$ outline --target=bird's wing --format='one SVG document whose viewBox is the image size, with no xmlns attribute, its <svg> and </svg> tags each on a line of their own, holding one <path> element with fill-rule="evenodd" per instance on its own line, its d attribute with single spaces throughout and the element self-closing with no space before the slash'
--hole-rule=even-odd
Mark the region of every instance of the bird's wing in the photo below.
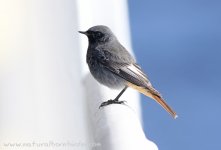
<svg viewBox="0 0 221 150">
<path fill-rule="evenodd" d="M 162 97 L 160 93 L 152 87 L 152 86 L 146 75 L 147 74 L 144 74 L 142 70 L 135 64 L 129 64 L 124 66 L 118 67 L 120 66 L 115 64 L 115 66 L 108 66 L 107 68 L 117 75 L 121 77 L 127 81 L 128 81 L 128 84 L 131 85 L 137 86 L 143 88 L 147 91 L 159 97 Z"/>
<path fill-rule="evenodd" d="M 135 85 L 138 86 L 145 88 L 151 92 L 152 93 L 158 96 L 161 96 L 159 92 L 153 88 L 146 74 L 142 71 L 140 66 L 137 64 L 135 62 L 131 55 L 128 52 L 123 55 L 120 55 L 119 57 L 118 53 L 113 53 L 113 51 L 104 50 L 100 50 L 97 54 L 98 57 L 101 64 L 110 71 L 118 76 Z"/>
</svg>

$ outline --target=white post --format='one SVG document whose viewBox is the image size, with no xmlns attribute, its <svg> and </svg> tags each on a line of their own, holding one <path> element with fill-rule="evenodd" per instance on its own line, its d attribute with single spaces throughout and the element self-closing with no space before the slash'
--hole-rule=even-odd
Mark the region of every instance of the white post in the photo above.
<svg viewBox="0 0 221 150">
<path fill-rule="evenodd" d="M 138 93 L 130 89 L 127 90 L 121 98 L 123 100 L 127 100 L 128 106 L 115 104 L 99 109 L 99 105 L 103 102 L 115 97 L 120 91 L 111 90 L 97 83 L 86 69 L 83 72 L 86 98 L 88 103 L 89 117 L 91 122 L 90 127 L 91 134 L 93 135 L 95 143 L 100 143 L 100 147 L 96 147 L 97 150 L 132 150 L 136 149 L 143 150 L 156 150 L 157 146 L 152 142 L 146 138 L 142 129 L 140 118 L 140 111 L 139 98 Z M 96 25 L 106 25 L 110 27 L 116 35 L 120 41 L 127 49 L 131 51 L 128 16 L 127 13 L 127 0 L 112 0 L 108 1 L 98 0 L 89 1 L 85 0 L 78 0 L 79 24 L 79 30 L 86 30 L 90 27 Z M 83 53 L 82 60 L 82 66 L 86 65 L 85 61 L 86 51 L 88 44 L 87 37 L 81 36 L 82 41 L 81 44 Z"/>
<path fill-rule="evenodd" d="M 0 90 L 0 149 L 8 150 L 15 149 L 58 149 L 62 150 L 67 149 L 78 149 L 87 150 L 92 149 L 86 144 L 91 142 L 88 130 L 88 125 L 87 112 L 81 80 L 81 52 L 79 46 L 78 25 L 77 18 L 78 18 L 76 1 L 70 0 L 34 0 L 30 1 L 24 0 L 10 0 L 8 1 L 1 1 L 0 8 L 1 12 L 0 35 Z"/>
</svg>

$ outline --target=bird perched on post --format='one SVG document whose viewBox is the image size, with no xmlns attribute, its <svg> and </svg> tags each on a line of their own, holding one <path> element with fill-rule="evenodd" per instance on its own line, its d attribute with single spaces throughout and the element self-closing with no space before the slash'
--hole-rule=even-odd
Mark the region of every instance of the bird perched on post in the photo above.
<svg viewBox="0 0 221 150">
<path fill-rule="evenodd" d="M 170 108 L 164 100 L 161 95 L 158 91 L 154 89 L 145 73 L 141 69 L 138 65 L 135 60 L 130 54 L 120 43 L 117 38 L 107 26 L 99 25 L 98 26 L 94 26 L 90 28 L 86 31 L 79 31 L 79 33 L 85 34 L 88 38 L 89 44 L 87 52 L 86 60 L 90 71 L 93 76 L 97 81 L 106 86 L 110 88 L 117 89 L 122 88 L 122 90 L 115 99 L 104 102 L 99 107 L 103 107 L 107 105 L 115 103 L 120 104 L 124 102 L 119 100 L 120 96 L 124 93 L 127 88 L 130 87 L 149 97 L 153 99 L 157 102 L 168 112 L 175 118 L 177 117 L 176 113 Z"/>
</svg>

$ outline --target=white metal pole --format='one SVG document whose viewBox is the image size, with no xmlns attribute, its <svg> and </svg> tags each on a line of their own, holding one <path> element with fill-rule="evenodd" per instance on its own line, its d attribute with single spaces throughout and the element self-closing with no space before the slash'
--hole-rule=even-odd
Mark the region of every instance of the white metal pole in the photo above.
<svg viewBox="0 0 221 150">
<path fill-rule="evenodd" d="M 97 150 L 132 150 L 136 149 L 143 150 L 156 150 L 157 146 L 152 142 L 146 138 L 142 129 L 140 121 L 140 111 L 139 98 L 138 93 L 130 89 L 125 92 L 121 99 L 123 100 L 127 100 L 129 106 L 115 104 L 99 109 L 98 108 L 101 102 L 113 98 L 117 95 L 119 91 L 111 90 L 97 83 L 90 74 L 87 69 L 83 71 L 86 98 L 87 100 L 89 113 L 88 116 L 91 122 L 90 125 L 90 131 L 94 138 L 94 143 L 100 143 L 100 147 L 96 147 Z M 86 30 L 90 27 L 96 25 L 106 25 L 110 27 L 116 35 L 120 41 L 127 49 L 131 51 L 130 37 L 129 30 L 129 24 L 127 10 L 127 0 L 112 0 L 108 1 L 98 0 L 91 1 L 83 0 L 78 0 L 79 24 L 79 30 Z M 81 36 L 82 40 L 81 44 L 82 50 L 82 66 L 86 65 L 85 61 L 86 51 L 88 44 L 87 38 Z"/>
<path fill-rule="evenodd" d="M 79 43 L 77 30 L 78 26 L 77 18 L 78 18 L 76 1 L 70 0 L 33 0 L 29 1 L 25 0 L 0 1 L 1 19 L 0 28 L 1 32 L 0 37 L 0 123 L 0 149 L 58 149 L 62 150 L 67 149 L 78 149 L 87 150 L 92 149 L 86 145 L 90 142 L 90 137 L 87 124 L 88 124 L 86 105 L 82 89 L 81 74 L 81 65 Z"/>
</svg>

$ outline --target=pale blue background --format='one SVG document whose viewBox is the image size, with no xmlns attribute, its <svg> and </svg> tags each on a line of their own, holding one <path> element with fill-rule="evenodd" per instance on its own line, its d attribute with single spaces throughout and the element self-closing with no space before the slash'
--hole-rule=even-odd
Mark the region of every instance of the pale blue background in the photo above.
<svg viewBox="0 0 221 150">
<path fill-rule="evenodd" d="M 171 0 L 164 1 L 154 0 L 129 0 L 129 8 L 132 37 L 133 49 L 137 57 L 138 62 L 147 73 L 153 84 L 163 95 L 167 101 L 177 112 L 179 116 L 178 120 L 173 120 L 158 104 L 146 97 L 142 96 L 142 102 L 144 125 L 145 132 L 149 138 L 155 142 L 161 150 L 213 150 L 211 149 L 221 150 L 221 78 L 221 0 L 187 0 L 183 1 Z"/>
</svg>

